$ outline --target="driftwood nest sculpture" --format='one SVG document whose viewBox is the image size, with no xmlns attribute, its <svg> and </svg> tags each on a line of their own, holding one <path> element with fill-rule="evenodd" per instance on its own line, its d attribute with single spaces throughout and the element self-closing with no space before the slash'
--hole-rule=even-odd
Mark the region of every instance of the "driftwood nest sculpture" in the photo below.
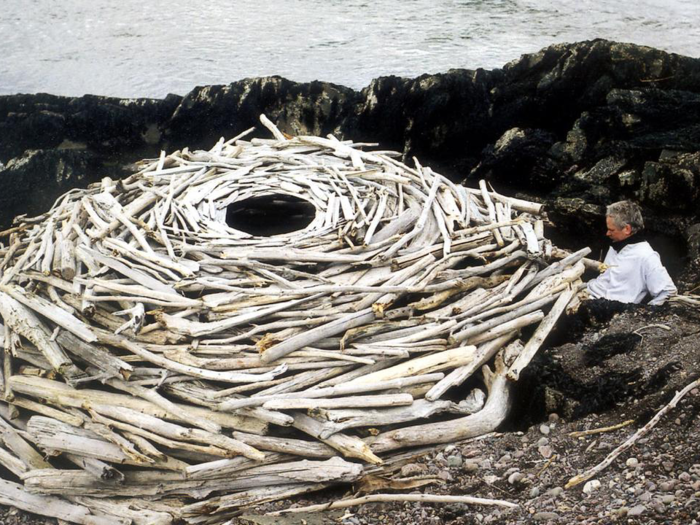
<svg viewBox="0 0 700 525">
<path fill-rule="evenodd" d="M 0 462 L 14 479 L 0 481 L 0 503 L 78 523 L 217 523 L 244 506 L 362 479 L 368 473 L 381 473 L 398 458 L 397 449 L 451 442 L 491 432 L 507 417 L 510 390 L 564 309 L 575 299 L 587 251 L 564 254 L 544 238 L 539 205 L 455 184 L 426 168 L 404 166 L 392 152 L 364 152 L 358 144 L 329 138 L 285 136 L 263 116 L 275 139 L 221 140 L 211 151 L 179 151 L 143 165 L 141 171 L 119 182 L 108 179 L 87 189 L 68 192 L 44 216 L 17 219 L 0 250 L 0 313 L 5 340 L 0 409 Z M 276 235 L 254 235 L 226 224 L 230 209 L 261 198 L 270 204 L 297 199 L 312 212 L 307 225 Z M 456 388 L 478 372 L 480 388 L 455 401 Z"/>
</svg>

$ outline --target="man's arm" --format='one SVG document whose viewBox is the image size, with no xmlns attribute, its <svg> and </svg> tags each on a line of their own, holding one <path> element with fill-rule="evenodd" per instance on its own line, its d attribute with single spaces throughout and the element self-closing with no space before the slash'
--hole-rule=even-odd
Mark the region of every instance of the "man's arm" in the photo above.
<svg viewBox="0 0 700 525">
<path fill-rule="evenodd" d="M 662 304 L 670 297 L 677 294 L 677 289 L 664 266 L 663 266 L 657 253 L 653 253 L 646 261 L 645 268 L 645 272 L 646 288 L 651 296 L 650 305 L 658 305 Z"/>
</svg>

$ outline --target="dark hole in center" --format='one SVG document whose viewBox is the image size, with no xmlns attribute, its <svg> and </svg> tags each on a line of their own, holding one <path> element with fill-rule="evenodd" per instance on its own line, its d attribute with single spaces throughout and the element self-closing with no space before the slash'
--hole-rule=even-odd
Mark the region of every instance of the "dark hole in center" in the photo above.
<svg viewBox="0 0 700 525">
<path fill-rule="evenodd" d="M 303 229 L 311 223 L 315 216 L 315 207 L 308 202 L 297 197 L 285 195 L 267 195 L 269 196 L 254 197 L 230 204 L 227 209 L 226 222 L 230 227 L 258 236 L 269 236 L 287 233 Z"/>
</svg>

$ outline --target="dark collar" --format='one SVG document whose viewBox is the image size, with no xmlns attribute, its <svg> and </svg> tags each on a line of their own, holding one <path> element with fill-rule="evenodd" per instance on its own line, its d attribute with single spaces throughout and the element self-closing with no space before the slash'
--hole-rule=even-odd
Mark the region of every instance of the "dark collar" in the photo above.
<svg viewBox="0 0 700 525">
<path fill-rule="evenodd" d="M 617 252 L 619 253 L 625 246 L 635 244 L 641 243 L 646 241 L 645 235 L 641 232 L 638 232 L 623 240 L 611 243 L 611 247 Z"/>
</svg>

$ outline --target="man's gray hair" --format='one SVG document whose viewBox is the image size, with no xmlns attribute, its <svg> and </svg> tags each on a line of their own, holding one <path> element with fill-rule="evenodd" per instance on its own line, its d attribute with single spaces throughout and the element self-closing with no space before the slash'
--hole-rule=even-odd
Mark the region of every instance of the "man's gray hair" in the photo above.
<svg viewBox="0 0 700 525">
<path fill-rule="evenodd" d="M 635 203 L 631 201 L 620 201 L 607 206 L 606 215 L 607 216 L 611 217 L 616 227 L 620 229 L 629 224 L 632 230 L 632 233 L 636 233 L 644 228 L 644 224 L 640 207 Z"/>
</svg>

